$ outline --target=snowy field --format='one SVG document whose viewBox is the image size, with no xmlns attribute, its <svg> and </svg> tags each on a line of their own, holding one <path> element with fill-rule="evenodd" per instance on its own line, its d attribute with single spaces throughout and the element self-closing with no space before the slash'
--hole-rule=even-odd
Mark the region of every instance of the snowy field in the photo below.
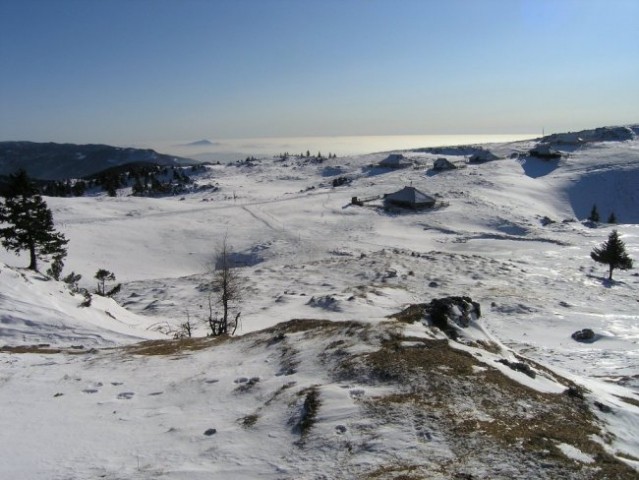
<svg viewBox="0 0 639 480">
<path fill-rule="evenodd" d="M 70 241 L 65 270 L 82 274 L 81 286 L 94 290 L 93 276 L 100 267 L 114 272 L 122 288 L 115 301 L 96 297 L 89 308 L 78 307 L 84 297 L 70 294 L 64 285 L 24 270 L 27 260 L 2 251 L 0 326 L 0 426 L 0 478 L 58 479 L 339 478 L 483 478 L 596 478 L 605 461 L 587 446 L 556 440 L 557 456 L 572 464 L 570 472 L 553 470 L 555 458 L 523 468 L 520 457 L 486 447 L 462 458 L 456 438 L 441 422 L 431 428 L 427 443 L 415 428 L 414 405 L 397 407 L 399 418 L 373 415 L 366 400 L 393 394 L 405 387 L 340 378 L 330 344 L 343 341 L 345 357 L 374 352 L 383 342 L 374 336 L 358 344 L 342 330 L 286 331 L 278 337 L 276 325 L 296 319 L 355 322 L 363 332 L 379 330 L 379 338 L 392 336 L 387 317 L 411 305 L 446 296 L 468 296 L 481 305 L 482 315 L 465 335 L 468 342 L 452 346 L 469 352 L 479 363 L 472 368 L 479 377 L 489 367 L 535 392 L 558 395 L 568 386 L 542 367 L 583 388 L 600 431 L 586 436 L 622 465 L 639 468 L 639 131 L 635 127 L 629 140 L 578 143 L 559 138 L 553 146 L 563 152 L 562 159 L 544 160 L 527 155 L 536 141 L 486 145 L 499 159 L 484 163 L 468 163 L 473 147 L 401 151 L 410 167 L 394 170 L 376 167 L 389 153 L 323 159 L 262 157 L 253 162 L 210 166 L 195 179 L 199 185 L 215 183 L 220 189 L 167 198 L 138 198 L 121 189 L 116 197 L 46 198 L 58 227 Z M 140 341 L 170 338 L 188 318 L 195 324 L 194 336 L 207 337 L 208 296 L 200 289 L 211 277 L 215 254 L 225 237 L 242 266 L 239 270 L 244 279 L 240 337 L 230 342 L 201 338 L 194 351 L 150 356 L 128 348 Z M 590 260 L 590 250 L 607 239 L 613 225 L 583 223 L 595 202 L 604 221 L 612 211 L 619 221 L 617 228 L 636 269 L 615 272 L 613 282 L 606 281 L 607 268 Z M 379 196 L 412 186 L 438 199 L 436 208 L 419 211 L 386 211 Z M 306 438 L 295 419 L 316 387 L 321 401 L 313 429 Z M 495 361 L 529 359 L 539 375 L 534 380 Z M 468 413 L 479 422 L 497 422 L 494 412 L 457 404 L 456 414 Z M 401 335 L 434 341 L 443 337 L 419 324 L 411 324 Z M 588 327 L 597 334 L 593 343 L 577 343 L 570 334 Z M 460 168 L 434 173 L 433 161 L 443 156 Z M 281 373 L 286 356 L 294 356 L 296 369 Z M 272 347 L 274 338 L 286 338 L 288 348 Z M 347 177 L 346 185 L 332 187 L 334 178 Z M 480 350 L 477 340 L 500 348 Z M 351 198 L 373 200 L 353 206 Z M 621 472 L 617 478 L 632 478 L 633 473 Z M 15 353 L 20 345 L 32 353 Z"/>
</svg>

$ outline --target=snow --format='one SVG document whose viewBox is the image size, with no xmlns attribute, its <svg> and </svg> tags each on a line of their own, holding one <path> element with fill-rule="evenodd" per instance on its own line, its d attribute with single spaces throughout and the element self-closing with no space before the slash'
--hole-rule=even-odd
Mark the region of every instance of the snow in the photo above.
<svg viewBox="0 0 639 480">
<path fill-rule="evenodd" d="M 570 458 L 583 463 L 593 463 L 595 460 L 590 456 L 581 451 L 577 448 L 573 446 L 568 444 L 563 443 L 558 445 L 558 447 L 562 452 L 565 455 Z"/>
<path fill-rule="evenodd" d="M 466 164 L 470 149 L 450 149 L 445 156 L 461 168 L 431 176 L 427 172 L 442 153 L 426 150 L 400 152 L 422 168 L 374 172 L 369 169 L 388 153 L 333 158 L 317 163 L 294 157 L 285 161 L 261 156 L 255 163 L 210 166 L 195 181 L 218 184 L 221 189 L 165 198 L 116 197 L 46 198 L 57 225 L 70 241 L 65 272 L 82 273 L 81 286 L 93 290 L 98 268 L 110 269 L 124 286 L 116 301 L 95 296 L 90 307 L 80 307 L 84 297 L 37 273 L 25 271 L 26 258 L 0 251 L 0 347 L 46 345 L 62 352 L 0 353 L 0 390 L 3 462 L 0 466 L 1 478 L 318 478 L 342 478 L 372 471 L 394 456 L 408 463 L 451 462 L 457 457 L 446 433 L 433 428 L 427 441 L 408 426 L 406 410 L 402 422 L 373 420 L 361 408 L 362 401 L 390 393 L 388 387 L 334 381 L 319 360 L 331 342 L 341 341 L 350 355 L 372 351 L 374 343 L 358 343 L 342 332 L 310 339 L 304 331 L 286 334 L 287 350 L 274 350 L 261 330 L 294 319 L 364 322 L 374 328 L 410 304 L 451 295 L 467 295 L 481 304 L 482 313 L 453 345 L 482 363 L 472 369 L 477 376 L 493 368 L 534 391 L 557 395 L 567 387 L 545 368 L 585 388 L 587 401 L 611 407 L 613 414 L 592 408 L 612 440 L 600 440 L 606 451 L 639 469 L 639 319 L 637 297 L 639 278 L 634 270 L 615 272 L 612 284 L 603 280 L 608 268 L 593 263 L 588 252 L 607 238 L 611 225 L 588 226 L 580 222 L 596 202 L 604 220 L 612 210 L 621 224 L 616 225 L 631 257 L 639 260 L 639 141 L 634 137 L 623 141 L 550 143 L 565 155 L 553 164 L 526 156 L 535 141 L 482 146 L 500 159 L 480 164 Z M 209 280 L 215 252 L 225 237 L 244 265 L 239 271 L 245 280 L 240 337 L 194 353 L 151 356 L 132 354 L 118 347 L 171 336 L 188 316 L 195 324 L 195 335 L 205 337 L 208 300 L 199 287 Z M 446 205 L 421 212 L 384 212 L 380 201 L 351 206 L 351 197 L 370 198 L 407 186 L 424 190 Z M 316 385 L 322 401 L 309 451 L 301 451 L 289 422 L 303 402 L 302 392 Z M 419 349 L 421 340 L 442 340 L 444 335 L 419 323 L 402 326 L 406 349 Z M 556 447 L 570 460 L 596 467 L 597 459 L 572 444 L 559 442 Z M 576 343 L 569 335 L 587 327 L 598 335 L 593 343 Z M 534 379 L 499 362 L 529 362 Z M 281 363 L 288 350 L 297 373 L 283 375 Z M 332 188 L 330 172 L 353 180 L 350 185 Z M 467 465 L 477 476 L 488 471 L 485 464 Z M 258 416 L 254 427 L 244 428 L 239 419 Z M 489 351 L 477 345 L 481 341 L 498 347 Z M 344 452 L 364 444 L 353 456 Z M 503 473 L 516 467 L 503 463 Z M 545 216 L 555 222 L 541 225 Z"/>
</svg>

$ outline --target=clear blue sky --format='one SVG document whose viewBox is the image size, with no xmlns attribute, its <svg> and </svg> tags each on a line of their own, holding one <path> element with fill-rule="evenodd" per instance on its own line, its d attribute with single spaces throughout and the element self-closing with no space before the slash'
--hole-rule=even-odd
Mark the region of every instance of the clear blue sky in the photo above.
<svg viewBox="0 0 639 480">
<path fill-rule="evenodd" d="M 126 144 L 159 140 L 275 136 L 479 133 L 518 133 L 559 131 L 639 122 L 639 0 L 109 0 L 0 0 L 0 140 L 20 140 Z"/>
</svg>

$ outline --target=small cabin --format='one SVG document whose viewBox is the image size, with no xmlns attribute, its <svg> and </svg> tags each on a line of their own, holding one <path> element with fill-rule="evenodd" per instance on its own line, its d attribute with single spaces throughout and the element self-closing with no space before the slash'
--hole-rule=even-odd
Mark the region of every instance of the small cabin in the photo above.
<svg viewBox="0 0 639 480">
<path fill-rule="evenodd" d="M 409 167 L 413 164 L 403 155 L 401 154 L 391 154 L 387 157 L 379 162 L 378 166 L 382 168 L 396 169 L 400 169 Z"/>
<path fill-rule="evenodd" d="M 474 164 L 479 164 L 489 162 L 500 158 L 488 150 L 480 149 L 471 155 L 469 159 L 469 163 Z"/>
<path fill-rule="evenodd" d="M 540 143 L 535 146 L 534 148 L 529 151 L 529 155 L 542 159 L 546 159 L 547 160 L 561 158 L 561 153 L 556 150 L 551 148 L 550 144 Z"/>
<path fill-rule="evenodd" d="M 438 171 L 442 171 L 456 169 L 456 165 L 451 162 L 447 159 L 442 157 L 443 158 L 437 158 L 434 163 L 433 166 L 433 170 Z"/>
<path fill-rule="evenodd" d="M 404 187 L 404 188 L 396 192 L 384 195 L 384 203 L 388 206 L 392 206 L 411 209 L 415 210 L 427 208 L 431 208 L 435 206 L 436 200 L 435 198 L 420 191 L 413 187 Z"/>
</svg>

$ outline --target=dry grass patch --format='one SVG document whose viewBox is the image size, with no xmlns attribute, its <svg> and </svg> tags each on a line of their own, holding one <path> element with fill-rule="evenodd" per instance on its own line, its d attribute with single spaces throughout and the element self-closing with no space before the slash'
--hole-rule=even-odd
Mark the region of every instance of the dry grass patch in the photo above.
<svg viewBox="0 0 639 480">
<path fill-rule="evenodd" d="M 637 472 L 607 453 L 601 445 L 591 439 L 595 435 L 604 439 L 606 435 L 584 399 L 570 395 L 538 392 L 504 375 L 496 368 L 481 363 L 470 353 L 452 348 L 447 340 L 421 339 L 421 345 L 402 348 L 403 337 L 392 335 L 376 352 L 357 355 L 346 360 L 336 373 L 348 379 L 365 384 L 397 384 L 398 392 L 391 395 L 366 400 L 364 407 L 373 415 L 380 418 L 391 418 L 400 404 L 424 415 L 435 414 L 438 427 L 448 438 L 460 458 L 465 455 L 474 456 L 480 461 L 483 450 L 477 451 L 477 444 L 498 453 L 517 465 L 524 457 L 540 468 L 544 465 L 550 465 L 565 478 L 635 480 Z M 583 464 L 566 457 L 557 446 L 562 443 L 572 445 L 595 459 L 594 464 Z M 384 466 L 364 478 L 402 478 L 398 475 L 415 475 L 412 471 L 396 470 L 394 466 Z M 488 367 L 479 371 L 474 366 Z M 555 378 L 560 378 L 548 371 Z"/>
<path fill-rule="evenodd" d="M 58 354 L 63 352 L 63 350 L 59 348 L 53 348 L 48 346 L 31 345 L 27 346 L 4 346 L 0 349 L 0 353 L 6 353 L 25 354 L 29 353 L 36 354 Z"/>
<path fill-rule="evenodd" d="M 426 478 L 421 467 L 417 465 L 407 465 L 400 464 L 396 465 L 386 465 L 378 468 L 373 471 L 366 474 L 361 478 L 371 480 L 385 480 L 389 479 L 396 480 L 422 480 Z"/>
<path fill-rule="evenodd" d="M 425 316 L 426 312 L 426 304 L 413 304 L 408 307 L 400 312 L 393 314 L 388 317 L 396 320 L 402 323 L 407 323 L 411 324 L 416 322 L 420 322 Z"/>
<path fill-rule="evenodd" d="M 219 336 L 221 337 L 210 337 L 192 338 L 169 340 L 153 340 L 141 342 L 136 344 L 123 347 L 122 351 L 131 355 L 154 356 L 162 356 L 181 355 L 190 352 L 202 350 L 227 341 L 229 337 Z"/>
<path fill-rule="evenodd" d="M 628 404 L 632 405 L 636 407 L 639 407 L 639 401 L 638 399 L 622 396 L 614 395 L 622 401 Z"/>
<path fill-rule="evenodd" d="M 382 348 L 374 352 L 358 355 L 348 359 L 340 365 L 340 374 L 348 378 L 356 379 L 364 383 L 379 381 L 386 382 L 407 382 L 415 379 L 415 375 L 421 375 L 432 370 L 445 368 L 447 376 L 466 376 L 473 375 L 473 365 L 479 364 L 470 353 L 450 348 L 447 340 L 441 340 L 419 339 L 423 346 L 402 347 L 401 343 L 406 339 L 393 335 L 390 340 L 384 342 Z"/>
<path fill-rule="evenodd" d="M 259 414 L 251 414 L 243 417 L 238 420 L 238 421 L 243 427 L 248 428 L 253 427 L 256 423 L 259 418 Z"/>
</svg>

